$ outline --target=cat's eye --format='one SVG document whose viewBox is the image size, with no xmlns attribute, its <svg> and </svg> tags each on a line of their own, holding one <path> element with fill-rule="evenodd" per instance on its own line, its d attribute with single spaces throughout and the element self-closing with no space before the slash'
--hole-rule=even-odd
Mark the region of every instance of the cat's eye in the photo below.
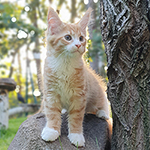
<svg viewBox="0 0 150 150">
<path fill-rule="evenodd" d="M 72 37 L 69 35 L 65 35 L 64 38 L 68 41 L 72 40 Z"/>
<path fill-rule="evenodd" d="M 79 39 L 81 42 L 84 40 L 83 36 L 80 36 Z"/>
</svg>

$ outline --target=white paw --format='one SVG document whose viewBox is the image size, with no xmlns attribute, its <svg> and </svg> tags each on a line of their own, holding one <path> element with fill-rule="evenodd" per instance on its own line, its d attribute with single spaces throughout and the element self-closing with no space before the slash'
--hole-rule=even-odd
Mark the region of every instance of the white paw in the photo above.
<svg viewBox="0 0 150 150">
<path fill-rule="evenodd" d="M 97 117 L 107 120 L 109 119 L 109 115 L 105 112 L 107 111 L 102 110 L 98 110 L 96 114 Z"/>
<path fill-rule="evenodd" d="M 45 127 L 44 128 L 41 134 L 42 139 L 46 141 L 52 141 L 56 140 L 59 136 L 59 135 L 58 131 L 53 129 L 54 128 Z"/>
<path fill-rule="evenodd" d="M 76 146 L 80 147 L 85 146 L 85 141 L 84 137 L 82 133 L 80 134 L 74 133 L 70 133 L 68 136 L 69 139 L 71 143 L 75 145 Z"/>
</svg>

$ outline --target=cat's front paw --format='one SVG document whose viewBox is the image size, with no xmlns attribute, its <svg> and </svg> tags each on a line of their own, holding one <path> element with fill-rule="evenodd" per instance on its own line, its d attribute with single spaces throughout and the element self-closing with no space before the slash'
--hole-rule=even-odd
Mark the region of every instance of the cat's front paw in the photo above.
<svg viewBox="0 0 150 150">
<path fill-rule="evenodd" d="M 45 127 L 44 128 L 41 134 L 42 139 L 46 141 L 52 141 L 56 140 L 59 136 L 59 135 L 58 131 L 53 129 L 54 128 Z"/>
<path fill-rule="evenodd" d="M 85 146 L 85 141 L 84 137 L 82 133 L 81 134 L 75 133 L 70 133 L 68 136 L 69 139 L 71 143 L 75 145 L 76 146 L 80 147 Z"/>
<path fill-rule="evenodd" d="M 109 119 L 109 115 L 103 110 L 98 110 L 96 114 L 97 117 L 107 120 Z"/>
</svg>

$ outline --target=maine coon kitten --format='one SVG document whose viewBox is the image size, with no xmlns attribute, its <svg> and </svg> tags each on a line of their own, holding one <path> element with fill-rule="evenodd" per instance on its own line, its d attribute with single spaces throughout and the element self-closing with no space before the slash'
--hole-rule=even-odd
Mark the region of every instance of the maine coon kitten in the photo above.
<svg viewBox="0 0 150 150">
<path fill-rule="evenodd" d="M 47 56 L 45 60 L 44 75 L 44 112 L 46 116 L 47 121 L 46 125 L 41 134 L 43 140 L 48 141 L 53 141 L 58 138 L 61 133 L 61 112 L 62 108 L 67 109 L 68 113 L 68 123 L 69 133 L 68 137 L 73 145 L 84 146 L 85 142 L 82 125 L 84 116 L 85 113 L 90 112 L 95 113 L 99 118 L 109 119 L 109 113 L 108 102 L 105 94 L 104 85 L 101 79 L 88 67 L 87 67 L 82 58 L 86 48 L 86 27 L 90 19 L 91 9 L 88 9 L 86 13 L 78 23 L 70 24 L 65 23 L 60 20 L 56 12 L 50 7 L 48 13 L 48 18 L 47 41 Z"/>
</svg>

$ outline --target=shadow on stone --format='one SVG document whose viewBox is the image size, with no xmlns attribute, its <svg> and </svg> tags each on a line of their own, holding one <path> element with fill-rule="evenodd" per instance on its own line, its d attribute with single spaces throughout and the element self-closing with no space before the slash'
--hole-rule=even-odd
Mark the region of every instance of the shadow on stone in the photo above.
<svg viewBox="0 0 150 150">
<path fill-rule="evenodd" d="M 42 140 L 40 135 L 44 127 L 46 122 L 45 115 L 41 113 L 33 116 L 29 118 L 24 122 L 21 125 L 16 135 L 10 145 L 8 149 L 9 150 L 77 150 L 75 146 L 71 144 L 67 136 L 68 134 L 67 118 L 66 115 L 62 115 L 62 121 L 61 134 L 60 138 L 53 142 L 46 142 Z M 85 147 L 80 148 L 77 149 L 81 150 L 110 150 L 109 131 L 108 123 L 104 120 L 98 118 L 94 115 L 90 114 L 86 115 L 85 114 L 83 126 L 85 139 Z"/>
</svg>

